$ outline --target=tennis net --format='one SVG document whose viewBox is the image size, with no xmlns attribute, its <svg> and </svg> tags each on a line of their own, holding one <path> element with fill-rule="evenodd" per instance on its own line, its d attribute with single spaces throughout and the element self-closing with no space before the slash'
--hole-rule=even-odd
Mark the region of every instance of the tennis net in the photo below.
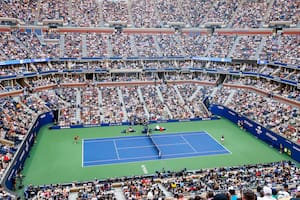
<svg viewBox="0 0 300 200">
<path fill-rule="evenodd" d="M 154 146 L 158 154 L 158 158 L 161 158 L 162 156 L 162 154 L 160 148 L 158 146 L 154 141 L 151 135 L 152 134 L 148 134 L 148 136 L 150 140 Z"/>
</svg>

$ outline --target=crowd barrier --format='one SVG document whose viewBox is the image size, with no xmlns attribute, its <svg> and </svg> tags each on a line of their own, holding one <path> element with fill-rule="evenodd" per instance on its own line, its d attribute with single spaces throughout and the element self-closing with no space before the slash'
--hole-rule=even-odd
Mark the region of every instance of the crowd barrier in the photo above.
<svg viewBox="0 0 300 200">
<path fill-rule="evenodd" d="M 300 145 L 297 144 L 292 142 L 284 137 L 281 136 L 271 131 L 251 120 L 246 117 L 242 116 L 234 111 L 226 107 L 219 105 L 210 105 L 210 110 L 213 114 L 227 118 L 227 119 L 236 124 L 240 125 L 243 129 L 277 149 L 280 150 L 280 149 L 284 151 L 295 160 L 300 163 Z"/>
<path fill-rule="evenodd" d="M 120 126 L 125 125 L 123 126 L 130 125 L 138 125 L 137 123 L 125 122 L 121 122 L 119 123 L 110 123 L 92 124 L 84 124 L 70 125 L 64 126 L 54 125 L 49 128 L 54 129 L 58 129 L 75 128 L 85 128 L 94 127 L 113 126 Z M 181 119 L 163 120 L 150 120 L 149 123 L 152 124 L 163 123 L 182 122 L 195 121 L 214 120 L 219 119 L 219 117 L 213 116 L 214 117 L 203 118 L 199 118 Z"/>
</svg>

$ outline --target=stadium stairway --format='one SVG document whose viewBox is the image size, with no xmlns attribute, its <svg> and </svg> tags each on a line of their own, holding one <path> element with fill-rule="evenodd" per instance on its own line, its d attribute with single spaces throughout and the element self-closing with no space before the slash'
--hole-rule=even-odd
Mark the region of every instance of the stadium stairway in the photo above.
<svg viewBox="0 0 300 200">
<path fill-rule="evenodd" d="M 33 63 L 31 63 L 29 64 L 32 69 L 37 72 L 38 71 L 36 67 Z"/>
<path fill-rule="evenodd" d="M 172 113 L 171 112 L 167 105 L 164 103 L 164 100 L 161 92 L 159 86 L 156 86 L 156 89 L 159 100 L 161 101 L 164 106 L 164 110 L 167 114 L 169 117 L 169 119 L 173 119 Z"/>
<path fill-rule="evenodd" d="M 134 56 L 137 56 L 138 58 L 138 53 L 136 48 L 136 44 L 134 38 L 134 36 L 133 35 L 129 35 L 130 39 L 130 46 L 133 52 Z"/>
<path fill-rule="evenodd" d="M 96 0 L 96 4 L 97 3 L 99 8 L 98 12 L 99 18 L 99 24 L 100 28 L 102 26 L 104 26 L 103 14 L 104 13 L 100 11 L 103 11 L 103 0 Z"/>
<path fill-rule="evenodd" d="M 271 11 L 272 13 L 272 8 L 275 0 L 269 0 L 269 4 L 266 12 L 264 16 L 262 21 L 260 22 L 264 22 L 267 21 L 268 17 L 269 18 Z M 261 27 L 263 28 L 263 25 L 265 24 L 261 23 L 260 26 Z"/>
<path fill-rule="evenodd" d="M 236 17 L 238 12 L 239 12 L 240 9 L 245 9 L 243 7 L 244 1 L 245 3 L 245 0 L 241 0 L 241 1 L 238 5 L 238 6 L 235 11 L 230 20 L 227 27 L 230 28 L 232 28 L 232 25 Z"/>
<path fill-rule="evenodd" d="M 51 94 L 56 96 L 56 98 L 57 98 L 67 107 L 71 107 L 71 104 L 63 99 L 64 98 L 60 98 L 62 97 L 58 95 L 55 90 L 48 90 L 49 94 L 51 95 Z"/>
<path fill-rule="evenodd" d="M 123 95 L 121 90 L 118 86 L 117 91 L 119 99 L 119 103 L 120 102 L 122 106 L 121 106 L 123 114 L 124 114 L 123 119 L 123 121 L 127 122 L 128 120 L 128 114 L 126 110 L 126 108 L 124 102 Z"/>
<path fill-rule="evenodd" d="M 140 101 L 143 105 L 143 108 L 145 112 L 145 114 L 149 120 L 150 116 L 150 115 L 144 100 L 140 86 L 139 88 L 138 86 L 137 90 Z"/>
<path fill-rule="evenodd" d="M 115 198 L 118 200 L 126 200 L 126 198 L 121 188 L 115 188 L 114 191 Z"/>
<path fill-rule="evenodd" d="M 175 85 L 173 85 L 174 90 L 175 90 L 177 95 L 179 98 L 180 103 L 183 103 L 184 105 L 185 102 L 179 91 L 177 86 Z"/>
<path fill-rule="evenodd" d="M 102 123 L 104 120 L 103 109 L 102 104 L 103 106 L 102 98 L 102 94 L 101 90 L 97 87 L 98 93 L 98 105 L 99 103 L 98 107 L 99 105 L 100 119 Z"/>
<path fill-rule="evenodd" d="M 170 199 L 174 197 L 172 194 L 173 193 L 168 192 L 164 186 L 160 183 L 158 183 L 158 185 L 159 189 L 163 191 L 163 192 L 166 196 L 166 199 Z"/>
<path fill-rule="evenodd" d="M 237 37 L 234 42 L 227 56 L 228 57 L 232 57 L 233 53 L 234 54 L 237 44 L 239 44 L 239 42 L 242 36 L 237 36 Z"/>
<path fill-rule="evenodd" d="M 191 101 L 195 98 L 197 94 L 197 93 L 204 87 L 200 85 L 198 86 L 197 87 L 197 88 L 195 92 L 190 96 L 188 100 Z"/>
<path fill-rule="evenodd" d="M 14 98 L 13 96 L 13 100 L 18 103 L 23 107 L 24 107 L 26 111 L 31 112 L 29 113 L 34 114 L 34 111 L 31 109 L 25 104 L 21 101 L 19 96 L 15 96 Z"/>
<path fill-rule="evenodd" d="M 181 53 L 181 55 L 185 56 L 186 54 L 182 47 L 179 36 L 176 34 L 175 34 L 174 38 L 174 42 L 175 42 L 177 47 L 178 47 Z"/>
<path fill-rule="evenodd" d="M 225 102 L 224 105 L 227 106 L 231 101 L 236 92 L 236 90 L 231 90 L 230 95 L 229 93 L 228 97 Z"/>
<path fill-rule="evenodd" d="M 76 88 L 76 107 L 77 105 L 76 110 L 76 115 L 75 113 L 76 120 L 77 122 L 81 122 L 81 108 L 77 106 L 80 106 L 81 104 L 81 92 L 80 90 Z"/>
<path fill-rule="evenodd" d="M 163 54 L 160 48 L 159 44 L 157 40 L 157 37 L 154 35 L 152 36 L 153 38 L 156 49 L 157 52 L 159 56 L 163 56 Z"/>
<path fill-rule="evenodd" d="M 210 97 L 214 97 L 216 94 L 218 90 L 222 88 L 222 85 L 218 85 L 220 86 L 214 88 L 210 96 Z"/>
<path fill-rule="evenodd" d="M 59 45 L 60 51 L 59 55 L 60 57 L 64 57 L 65 51 L 64 42 L 65 44 L 65 37 L 62 33 L 60 36 Z"/>
<path fill-rule="evenodd" d="M 107 39 L 106 41 L 107 45 L 107 49 L 108 53 L 109 56 L 113 56 L 113 50 L 111 49 L 113 49 L 110 39 Z"/>
<path fill-rule="evenodd" d="M 214 34 L 211 38 L 210 43 L 207 48 L 204 54 L 204 56 L 210 56 L 210 52 L 213 48 L 213 47 L 215 44 L 215 40 L 216 38 Z"/>
<path fill-rule="evenodd" d="M 82 36 L 82 56 L 84 57 L 88 57 L 87 52 L 87 46 L 86 42 L 87 42 L 86 38 L 86 34 L 82 34 L 81 38 Z"/>
<path fill-rule="evenodd" d="M 256 51 L 255 57 L 258 58 L 259 58 L 259 56 L 261 53 L 266 43 L 267 37 L 265 36 L 263 36 L 259 46 Z"/>
<path fill-rule="evenodd" d="M 127 4 L 128 17 L 130 22 L 128 23 L 130 24 L 134 24 L 131 10 L 132 2 L 129 0 L 128 2 L 127 0 L 126 6 Z"/>
<path fill-rule="evenodd" d="M 69 195 L 68 200 L 77 200 L 78 198 L 78 193 L 77 192 L 75 193 L 76 192 L 71 192 Z"/>
<path fill-rule="evenodd" d="M 164 103 L 164 100 L 162 94 L 158 85 L 156 85 L 156 89 L 159 100 L 163 103 Z"/>
<path fill-rule="evenodd" d="M 0 56 L 3 58 L 1 59 L 6 58 L 8 61 L 8 58 L 2 50 L 0 48 Z"/>
<path fill-rule="evenodd" d="M 22 42 L 13 34 L 11 35 L 14 40 L 15 40 L 17 44 L 19 44 L 22 49 L 23 49 L 28 53 L 30 53 L 30 50 L 22 43 L 24 42 Z"/>
<path fill-rule="evenodd" d="M 179 98 L 180 102 L 180 103 L 184 104 L 184 108 L 188 113 L 189 111 L 190 115 L 194 117 L 194 115 L 188 105 L 186 105 L 186 103 L 183 98 L 179 90 L 178 91 L 178 87 L 175 85 L 173 86 L 176 93 Z"/>
</svg>

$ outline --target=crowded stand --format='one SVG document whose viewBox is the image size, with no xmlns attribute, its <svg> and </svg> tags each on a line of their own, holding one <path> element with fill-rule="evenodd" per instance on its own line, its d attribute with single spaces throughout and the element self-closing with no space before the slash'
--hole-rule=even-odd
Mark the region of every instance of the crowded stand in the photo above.
<svg viewBox="0 0 300 200">
<path fill-rule="evenodd" d="M 297 1 L 291 0 L 275 0 L 271 9 L 270 15 L 266 22 L 275 21 L 291 21 L 295 24 L 299 24 L 300 17 L 299 12 L 299 4 Z"/>
<path fill-rule="evenodd" d="M 37 94 L 33 94 L 35 95 L 24 95 L 20 97 L 20 102 L 26 107 L 30 109 L 30 112 L 37 113 L 42 113 L 46 112 L 50 110 L 46 105 L 44 101 L 37 96 Z"/>
<path fill-rule="evenodd" d="M 94 86 L 89 86 L 82 90 L 81 93 L 81 102 L 78 104 L 80 104 L 81 116 L 80 118 L 82 123 L 87 124 L 99 124 L 100 122 L 100 110 L 99 106 L 100 104 L 98 96 L 98 88 L 97 88 Z"/>
<path fill-rule="evenodd" d="M 114 193 L 114 191 L 110 183 L 104 183 L 95 179 L 94 181 L 88 182 L 83 184 L 79 183 L 74 183 L 62 185 L 61 184 L 44 186 L 38 187 L 30 185 L 25 189 L 25 195 L 26 199 L 48 199 L 52 198 L 59 199 L 63 199 L 63 200 L 72 198 L 77 199 L 105 199 L 112 200 L 116 199 Z"/>
<path fill-rule="evenodd" d="M 138 121 L 141 119 L 147 118 L 145 109 L 144 100 L 139 94 L 140 88 L 136 87 L 138 86 L 130 87 L 121 86 L 120 89 L 121 90 L 124 101 L 124 106 L 125 106 L 129 121 L 133 122 Z"/>
<path fill-rule="evenodd" d="M 33 24 L 35 21 L 38 15 L 37 10 L 38 6 L 38 2 L 37 0 L 31 1 L 26 1 L 8 0 L 3 0 L 5 1 L 0 1 L 0 17 L 4 17 L 20 19 L 28 24 Z"/>
<path fill-rule="evenodd" d="M 182 52 L 182 48 L 181 47 L 178 43 L 179 43 L 179 40 L 178 35 L 160 34 L 162 35 L 157 35 L 157 41 L 161 50 L 162 54 L 162 56 L 179 56 L 183 54 Z"/>
<path fill-rule="evenodd" d="M 133 43 L 132 45 L 132 41 L 134 41 L 131 35 L 125 34 L 121 34 L 117 32 L 116 32 L 110 36 L 110 40 L 112 51 L 112 56 L 120 57 L 132 57 L 136 56 L 135 53 L 135 49 L 133 49 L 134 45 Z"/>
<path fill-rule="evenodd" d="M 82 35 L 78 33 L 69 33 L 65 35 L 64 40 L 65 41 L 64 46 L 64 57 L 70 57 L 68 58 L 77 57 L 82 57 Z"/>
<path fill-rule="evenodd" d="M 237 9 L 239 2 L 238 0 L 229 0 L 231 1 L 223 0 L 219 0 L 217 1 L 213 1 L 213 5 L 212 6 L 206 14 L 204 23 L 205 22 L 220 22 L 225 25 L 229 23 Z"/>
<path fill-rule="evenodd" d="M 280 87 L 279 83 L 273 82 L 269 82 L 263 79 L 260 79 L 248 77 L 243 78 L 239 77 L 232 76 L 228 78 L 227 78 L 226 82 L 230 84 L 241 85 L 247 85 L 252 86 L 256 88 L 262 89 L 267 92 L 270 93 L 274 92 L 276 89 L 280 88 Z"/>
<path fill-rule="evenodd" d="M 190 27 L 200 27 L 203 23 L 204 25 L 204 19 L 205 21 L 207 11 L 210 10 L 213 5 L 213 3 L 216 1 L 201 1 L 193 0 L 189 0 L 187 1 L 181 5 L 184 12 L 183 14 L 188 21 L 185 23 L 188 23 Z"/>
<path fill-rule="evenodd" d="M 58 108 L 63 108 L 67 106 L 68 104 L 67 102 L 63 101 L 60 97 L 56 95 L 56 91 L 54 90 L 49 90 L 45 91 L 37 92 L 37 96 L 38 95 L 40 96 L 38 97 L 44 101 L 46 106 L 52 110 L 54 110 Z"/>
<path fill-rule="evenodd" d="M 43 53 L 48 57 L 57 57 L 61 56 L 60 51 L 59 43 L 60 41 L 60 34 L 54 31 L 48 30 L 49 31 L 45 31 L 42 33 L 36 33 L 40 39 L 42 46 L 41 48 Z"/>
<path fill-rule="evenodd" d="M 102 34 L 98 34 L 92 33 L 86 35 L 87 56 L 88 57 L 101 57 L 103 56 L 108 57 L 108 46 L 107 42 L 108 38 L 108 35 Z M 101 48 L 98 47 L 101 46 Z"/>
<path fill-rule="evenodd" d="M 140 35 L 136 34 L 134 35 L 135 41 L 136 46 L 135 46 L 137 53 L 139 57 L 157 57 L 159 56 L 157 48 L 155 44 L 155 41 L 154 36 L 150 35 Z"/>
<path fill-rule="evenodd" d="M 182 98 L 182 96 L 176 90 L 177 88 L 163 84 L 159 84 L 159 89 L 162 95 L 164 105 L 165 103 L 165 108 L 169 110 L 171 113 L 172 118 L 177 119 L 186 119 L 194 117 L 191 112 L 189 108 L 186 104 Z"/>
<path fill-rule="evenodd" d="M 300 126 L 299 125 L 300 117 L 299 108 L 286 104 L 280 102 L 275 100 L 270 97 L 266 97 L 253 92 L 250 92 L 246 90 L 237 90 L 228 104 L 228 107 L 255 121 L 265 127 L 289 139 L 294 142 L 299 143 L 300 140 L 299 131 Z"/>
<path fill-rule="evenodd" d="M 238 167 L 229 167 L 209 169 L 204 169 L 200 170 L 196 173 L 190 173 L 184 170 L 174 177 L 162 179 L 162 185 L 175 196 L 191 197 L 197 195 L 202 196 L 202 198 L 206 199 L 207 195 L 212 192 L 212 197 L 219 193 L 226 193 L 230 190 L 234 190 L 238 193 L 236 195 L 240 196 L 239 192 L 246 188 L 256 192 L 258 187 L 267 187 L 270 189 L 281 191 L 286 183 L 290 189 L 297 187 L 299 175 L 299 169 L 294 164 L 286 162 L 278 163 L 273 163 L 253 165 L 246 165 Z M 288 192 L 291 192 L 289 189 Z"/>
<path fill-rule="evenodd" d="M 217 22 L 219 29 L 226 27 L 237 29 L 261 28 L 272 21 L 291 21 L 294 26 L 299 27 L 299 2 L 291 0 L 275 0 L 245 1 L 231 0 L 203 1 L 189 0 L 185 1 L 159 0 L 104 1 L 90 0 L 83 1 L 43 0 L 25 1 L 5 0 L 0 2 L 0 17 L 15 18 L 25 22 L 25 25 L 37 25 L 37 27 L 20 27 L 21 23 L 12 28 L 0 30 L 0 61 L 36 58 L 53 58 L 54 60 L 43 62 L 0 65 L 0 107 L 0 177 L 3 178 L 8 167 L 37 116 L 42 113 L 58 109 L 59 113 L 56 125 L 66 127 L 71 125 L 132 122 L 138 119 L 157 120 L 200 118 L 212 117 L 202 102 L 205 97 L 210 96 L 211 102 L 226 106 L 295 143 L 300 144 L 300 107 L 273 98 L 277 95 L 296 103 L 300 102 L 299 87 L 280 82 L 281 78 L 300 84 L 299 57 L 300 35 L 282 32 L 280 28 L 277 33 L 240 35 L 236 34 L 225 35 L 214 32 L 215 26 L 203 34 L 202 30 L 181 32 L 180 28 L 189 28 L 204 27 L 205 23 Z M 193 198 L 212 199 L 205 195 L 212 191 L 212 197 L 232 186 L 237 191 L 245 187 L 253 189 L 261 185 L 274 189 L 286 184 L 300 192 L 299 169 L 288 162 L 226 168 L 202 169 L 198 172 L 159 173 L 160 180 L 149 179 L 123 180 L 117 187 L 98 181 L 68 185 L 28 186 L 25 191 L 26 198 L 45 199 L 68 199 L 72 194 L 79 199 L 116 199 L 116 187 L 126 199 L 142 199 Z M 87 27 L 100 28 L 111 26 L 115 23 L 122 27 L 111 32 L 61 31 L 55 28 L 39 28 L 43 20 L 62 20 L 64 25 L 75 27 Z M 201 56 L 250 60 L 263 60 L 283 63 L 288 66 L 267 65 L 202 61 L 192 60 L 192 56 Z M 122 28 L 171 28 L 171 33 L 158 31 L 154 33 L 122 32 Z M 121 86 L 103 86 L 102 83 L 148 81 L 153 83 L 147 85 Z M 184 60 L 144 60 L 139 58 L 156 58 L 161 57 L 185 56 Z M 233 70 L 241 72 L 238 76 L 205 72 L 205 70 L 219 70 L 223 72 Z M 276 77 L 271 80 L 240 74 L 250 72 Z M 267 97 L 253 90 L 239 89 L 238 86 L 247 86 L 267 92 Z M 14 199 L 0 187 L 0 198 Z M 110 60 L 109 57 L 138 58 L 137 60 Z M 75 58 L 79 61 L 60 61 L 59 58 Z M 183 27 L 172 27 L 171 22 L 179 23 Z M 45 76 L 41 72 L 49 72 L 59 70 Z M 82 57 L 95 59 L 80 61 Z M 30 77 L 22 76 L 30 73 L 35 74 Z M 79 73 L 71 70 L 86 70 Z M 177 83 L 180 81 L 189 81 L 189 83 Z M 289 197 L 296 196 L 289 191 Z M 99 73 L 95 70 L 100 69 L 104 71 Z M 0 25 L 6 25 L 2 20 Z"/>
<path fill-rule="evenodd" d="M 141 88 L 142 94 L 143 94 L 147 109 L 149 113 L 149 118 L 152 120 L 165 120 L 169 118 L 169 114 L 168 113 L 165 109 L 163 102 L 162 104 L 162 99 L 158 99 L 158 94 L 157 89 L 155 86 L 151 85 L 151 86 L 149 85 Z"/>
<path fill-rule="evenodd" d="M 25 48 L 23 48 L 29 52 L 29 57 L 43 57 L 43 58 L 47 55 L 43 54 L 42 47 L 42 46 L 39 40 L 35 34 L 33 34 L 26 32 L 15 31 L 13 34 L 13 37 L 14 35 L 17 39 L 14 40 L 18 41 L 16 40 L 18 39 L 22 44 L 18 45 L 20 46 L 24 45 Z"/>
<path fill-rule="evenodd" d="M 98 97 L 101 98 L 101 106 L 103 110 L 101 116 L 101 120 L 105 123 L 119 123 L 127 120 L 125 120 L 126 113 L 124 113 L 122 108 L 124 105 L 120 100 L 119 92 L 119 88 L 115 89 L 114 87 L 101 87 L 100 89 L 101 93 L 102 94 Z"/>
<path fill-rule="evenodd" d="M 260 54 L 260 59 L 265 60 L 275 61 L 279 61 L 283 63 L 295 64 L 299 64 L 299 59 L 297 59 L 299 55 L 300 37 L 299 35 L 280 35 L 276 37 L 272 36 L 268 36 L 268 37 L 263 48 L 261 53 Z"/>
<path fill-rule="evenodd" d="M 19 75 L 28 73 L 33 72 L 34 72 L 34 70 L 30 65 L 24 64 L 20 64 L 22 65 L 12 65 L 2 66 L 0 69 L 0 77 L 4 77 L 14 75 Z"/>
<path fill-rule="evenodd" d="M 41 78 L 36 77 L 29 79 L 28 82 L 25 82 L 31 89 L 42 86 L 55 85 L 56 83 L 55 79 L 51 77 L 47 77 Z"/>
<path fill-rule="evenodd" d="M 0 85 L 0 93 L 11 92 L 9 91 L 23 90 L 23 87 L 18 84 L 19 83 L 15 83 L 11 84 L 13 83 L 9 81 L 2 81 Z"/>
<path fill-rule="evenodd" d="M 1 56 L 1 60 L 14 59 L 21 59 L 30 57 L 28 51 L 23 47 L 19 45 L 18 44 L 12 34 L 8 32 L 0 32 L 0 42 L 1 40 L 0 47 L 1 51 L 5 54 Z"/>
<path fill-rule="evenodd" d="M 160 189 L 159 184 L 155 182 L 155 180 L 148 178 L 144 178 L 140 180 L 131 180 L 125 181 L 121 183 L 122 187 L 122 190 L 126 199 L 164 199 L 165 195 L 166 196 L 162 190 Z"/>
<path fill-rule="evenodd" d="M 182 8 L 181 1 L 177 1 L 175 2 L 171 0 L 166 0 L 164 1 L 157 1 L 157 2 L 156 6 L 159 13 L 159 18 L 161 22 L 163 25 L 167 25 L 168 22 L 185 22 L 186 20 L 184 17 L 184 11 Z"/>
<path fill-rule="evenodd" d="M 295 198 L 300 196 L 299 177 L 299 168 L 293 163 L 285 161 L 271 163 L 226 167 L 222 167 L 210 169 L 202 169 L 195 171 L 189 171 L 185 169 L 178 171 L 169 171 L 163 170 L 150 177 L 124 177 L 99 181 L 98 180 L 80 183 L 71 183 L 62 185 L 28 186 L 25 190 L 25 196 L 29 198 L 39 197 L 41 198 L 58 196 L 61 199 L 66 199 L 70 196 L 81 199 L 87 198 L 92 199 L 96 196 L 97 199 L 115 199 L 119 196 L 119 199 L 201 199 L 205 200 L 212 199 L 217 199 L 218 195 L 230 193 L 229 200 L 234 194 L 237 198 L 241 198 L 241 192 L 249 191 L 253 194 L 252 200 L 273 194 L 278 199 Z"/>
<path fill-rule="evenodd" d="M 3 178 L 5 171 L 9 165 L 15 154 L 20 144 L 26 135 L 30 127 L 33 122 L 36 115 L 35 113 L 31 112 L 17 99 L 5 98 L 1 98 L 0 108 L 1 112 L 0 119 L 0 135 L 1 133 L 0 144 L 1 147 L 0 152 L 0 177 Z M 4 195 L 5 191 L 1 191 L 0 196 Z M 10 196 L 9 194 L 5 194 L 5 198 Z"/>
<path fill-rule="evenodd" d="M 132 0 L 131 3 L 131 12 L 134 25 L 137 28 L 142 28 L 159 27 L 160 25 L 160 23 L 158 19 L 158 14 L 155 7 L 156 7 L 155 1 L 145 0 Z"/>
<path fill-rule="evenodd" d="M 67 107 L 60 108 L 60 112 L 58 122 L 59 125 L 64 126 L 72 124 L 76 124 L 80 122 L 81 121 L 78 121 L 76 114 L 76 110 L 78 106 L 77 102 L 76 101 L 76 97 L 77 89 L 75 88 L 60 88 L 55 90 L 56 95 L 64 101 L 68 103 L 69 106 Z"/>
<path fill-rule="evenodd" d="M 53 20 L 62 19 L 66 22 L 69 23 L 70 19 L 70 11 L 73 11 L 70 9 L 70 4 L 62 0 L 56 0 L 52 1 L 42 0 L 38 3 L 40 3 L 40 7 L 38 9 L 38 21 L 40 22 L 44 20 L 55 19 Z"/>
<path fill-rule="evenodd" d="M 180 40 L 182 48 L 186 55 L 198 56 L 201 55 L 206 55 L 206 50 L 207 50 L 211 40 L 211 35 L 202 35 L 199 33 L 195 32 L 188 35 L 183 35 L 180 37 L 181 41 Z"/>
<path fill-rule="evenodd" d="M 236 11 L 236 15 L 233 18 L 232 27 L 235 28 L 259 28 L 261 24 L 265 17 L 269 5 L 269 1 L 265 0 L 261 0 L 263 1 L 244 1 L 240 4 Z"/>
<path fill-rule="evenodd" d="M 247 77 L 242 78 L 232 77 L 234 76 L 227 78 L 226 82 L 231 84 L 246 85 L 252 86 L 252 87 L 260 89 L 274 95 L 278 95 L 283 96 L 286 98 L 287 98 L 298 101 L 300 100 L 299 95 L 299 90 L 296 89 L 296 88 L 278 83 L 273 81 L 269 82 L 269 81 L 263 79 L 259 79 Z"/>
<path fill-rule="evenodd" d="M 129 24 L 131 24 L 129 13 L 129 11 L 127 1 L 122 0 L 120 1 L 101 1 L 102 3 L 103 15 L 103 19 L 104 23 L 108 23 L 111 21 L 120 21 L 125 22 Z"/>
<path fill-rule="evenodd" d="M 100 23 L 100 18 L 101 20 L 100 13 L 100 7 L 99 3 L 95 0 L 87 0 L 83 1 L 79 1 L 81 2 L 73 1 L 71 3 L 71 9 L 68 11 L 71 11 L 71 15 L 69 12 L 69 25 L 74 26 L 87 27 L 91 27 L 98 26 Z M 77 17 L 80 16 L 82 17 Z"/>
<path fill-rule="evenodd" d="M 233 58 L 241 59 L 245 59 L 256 60 L 256 54 L 259 46 L 261 42 L 262 38 L 261 36 L 239 36 L 238 43 L 235 47 L 234 51 L 232 55 Z"/>
<path fill-rule="evenodd" d="M 198 27 L 209 22 L 220 22 L 226 26 L 233 25 L 233 27 L 246 28 L 257 28 L 264 23 L 268 23 L 271 21 L 291 21 L 295 24 L 299 24 L 299 14 L 297 13 L 299 6 L 296 1 L 291 0 L 285 1 L 281 0 L 267 1 L 239 1 L 235 0 L 229 1 L 224 0 L 199 2 L 191 0 L 178 2 L 168 1 L 151 1 L 147 0 L 139 1 L 100 1 L 90 0 L 82 2 L 72 2 L 66 3 L 61 0 L 56 0 L 49 2 L 44 0 L 21 3 L 11 0 L 7 0 L 0 3 L 0 17 L 11 17 L 22 20 L 27 24 L 34 24 L 48 19 L 52 19 L 56 20 L 61 19 L 70 26 L 89 27 L 93 27 L 103 25 L 112 21 L 123 21 L 138 28 L 145 27 L 160 27 L 170 22 L 183 22 L 192 27 Z"/>
<path fill-rule="evenodd" d="M 204 99 L 206 95 L 212 92 L 212 87 L 202 86 L 198 86 L 195 84 L 183 84 L 175 86 L 178 88 L 179 94 L 183 97 L 181 98 L 185 101 L 184 103 L 186 104 L 185 107 L 192 115 L 188 117 L 193 118 L 209 117 L 210 113 L 205 110 L 203 105 L 201 101 L 197 101 L 200 99 Z"/>
<path fill-rule="evenodd" d="M 214 34 L 212 39 L 210 40 L 213 41 L 214 41 L 214 45 L 209 50 L 209 52 L 207 56 L 213 57 L 217 57 L 222 58 L 228 57 L 229 53 L 230 53 L 231 49 L 233 46 L 236 36 L 230 36 Z"/>
</svg>

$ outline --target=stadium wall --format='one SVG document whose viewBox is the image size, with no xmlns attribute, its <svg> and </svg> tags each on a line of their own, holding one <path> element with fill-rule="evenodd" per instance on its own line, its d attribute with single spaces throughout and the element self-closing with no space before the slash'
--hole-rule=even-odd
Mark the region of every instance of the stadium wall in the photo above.
<svg viewBox="0 0 300 200">
<path fill-rule="evenodd" d="M 131 122 L 121 122 L 119 123 L 109 123 L 91 124 L 84 124 L 70 125 L 64 126 L 54 125 L 49 128 L 54 129 L 58 129 L 75 128 L 84 128 L 95 127 L 110 126 L 135 125 L 139 125 L 136 123 L 132 124 Z M 200 121 L 213 120 L 217 120 L 221 118 L 217 117 L 213 116 L 213 117 L 202 118 L 198 118 L 180 119 L 162 120 L 150 120 L 149 122 L 150 124 L 163 123 L 183 122 L 194 121 Z"/>
<path fill-rule="evenodd" d="M 1 185 L 10 190 L 12 190 L 14 186 L 14 181 L 17 174 L 23 166 L 25 161 L 29 154 L 30 150 L 34 143 L 37 134 L 38 134 L 41 127 L 49 123 L 53 122 L 54 116 L 52 112 L 47 112 L 39 115 L 36 119 L 34 123 L 29 130 L 29 131 L 22 143 L 15 156 L 13 161 L 12 161 L 7 169 L 7 170 L 1 181 Z"/>
<path fill-rule="evenodd" d="M 297 144 L 292 142 L 286 138 L 283 137 L 273 132 L 258 124 L 251 120 L 246 117 L 242 116 L 234 111 L 224 106 L 220 105 L 211 105 L 210 107 L 210 111 L 215 115 L 221 116 L 226 118 L 232 122 L 240 126 L 245 130 L 250 133 L 254 136 L 258 138 L 272 146 L 272 147 L 277 149 L 280 150 L 280 148 L 295 160 L 300 163 L 300 145 Z"/>
</svg>

